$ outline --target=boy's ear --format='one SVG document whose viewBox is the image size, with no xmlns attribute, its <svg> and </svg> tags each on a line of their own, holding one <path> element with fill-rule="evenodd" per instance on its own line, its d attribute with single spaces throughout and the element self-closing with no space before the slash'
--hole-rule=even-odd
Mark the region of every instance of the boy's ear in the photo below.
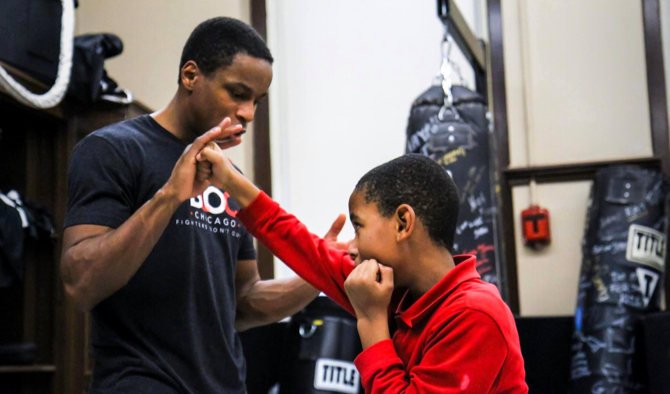
<svg viewBox="0 0 670 394">
<path fill-rule="evenodd" d="M 416 224 L 416 216 L 414 211 L 412 207 L 406 204 L 401 204 L 396 210 L 394 217 L 396 223 L 397 235 L 397 241 L 401 241 L 405 240 L 409 238 L 413 232 Z"/>
</svg>

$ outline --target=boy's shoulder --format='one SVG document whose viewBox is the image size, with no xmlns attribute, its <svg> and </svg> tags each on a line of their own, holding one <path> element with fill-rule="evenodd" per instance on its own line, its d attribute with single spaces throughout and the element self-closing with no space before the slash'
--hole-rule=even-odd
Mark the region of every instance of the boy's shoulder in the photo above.
<svg viewBox="0 0 670 394">
<path fill-rule="evenodd" d="M 440 320 L 448 321 L 457 315 L 465 313 L 478 314 L 482 314 L 488 316 L 497 325 L 501 332 L 506 338 L 511 335 L 516 336 L 516 326 L 512 312 L 507 305 L 502 299 L 496 286 L 477 279 L 462 283 L 456 291 L 450 295 L 440 307 Z"/>
</svg>

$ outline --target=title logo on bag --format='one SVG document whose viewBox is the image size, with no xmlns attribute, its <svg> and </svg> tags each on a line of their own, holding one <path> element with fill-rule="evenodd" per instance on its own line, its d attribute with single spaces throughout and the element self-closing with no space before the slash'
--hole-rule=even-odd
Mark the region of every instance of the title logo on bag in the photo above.
<svg viewBox="0 0 670 394">
<path fill-rule="evenodd" d="M 665 235 L 651 228 L 638 225 L 631 225 L 629 228 L 628 241 L 626 253 L 626 258 L 628 261 L 635 262 L 649 266 L 659 270 L 663 272 L 666 252 L 666 239 Z"/>
<path fill-rule="evenodd" d="M 656 288 L 660 275 L 653 271 L 643 268 L 636 268 L 636 274 L 638 278 L 638 282 L 640 287 L 640 291 L 643 299 L 645 309 L 648 306 Z"/>
<path fill-rule="evenodd" d="M 353 363 L 338 360 L 322 358 L 317 360 L 316 365 L 314 383 L 314 388 L 318 390 L 323 390 L 342 393 L 355 394 L 359 393 L 359 385 L 360 377 L 358 372 Z"/>
</svg>

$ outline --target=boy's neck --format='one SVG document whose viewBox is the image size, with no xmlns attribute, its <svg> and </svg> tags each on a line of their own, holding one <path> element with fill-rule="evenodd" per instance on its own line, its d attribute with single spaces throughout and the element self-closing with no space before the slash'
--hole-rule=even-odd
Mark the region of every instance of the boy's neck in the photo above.
<svg viewBox="0 0 670 394">
<path fill-rule="evenodd" d="M 408 288 L 413 300 L 417 300 L 431 289 L 451 271 L 455 266 L 453 258 L 449 251 L 443 248 L 424 248 L 421 253 L 417 253 L 412 262 L 412 266 L 416 268 L 409 284 Z"/>
</svg>

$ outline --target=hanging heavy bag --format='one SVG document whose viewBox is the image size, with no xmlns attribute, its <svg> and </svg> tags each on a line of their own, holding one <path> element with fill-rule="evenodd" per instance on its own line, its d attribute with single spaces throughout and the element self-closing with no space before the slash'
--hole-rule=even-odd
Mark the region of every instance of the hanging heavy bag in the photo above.
<svg viewBox="0 0 670 394">
<path fill-rule="evenodd" d="M 280 394 L 313 394 L 336 393 L 362 394 L 363 390 L 360 381 L 360 376 L 353 363 L 354 359 L 362 350 L 355 319 L 330 299 L 326 297 L 318 297 L 304 309 L 304 311 L 292 317 L 287 330 L 285 357 L 283 363 L 284 369 L 279 379 Z"/>
<path fill-rule="evenodd" d="M 483 280 L 500 286 L 497 252 L 496 228 L 497 224 L 496 196 L 493 181 L 496 175 L 491 160 L 489 125 L 485 100 L 478 94 L 462 86 L 452 86 L 453 103 L 450 109 L 445 106 L 445 95 L 442 86 L 433 86 L 417 98 L 412 105 L 407 128 L 407 153 L 419 153 L 432 158 L 450 174 L 459 191 L 460 205 L 458 224 L 456 229 L 454 249 L 455 254 L 473 254 L 477 256 L 477 269 Z"/>
<path fill-rule="evenodd" d="M 666 249 L 667 229 L 667 205 L 670 186 L 661 173 L 632 166 L 617 166 L 598 171 L 591 190 L 591 204 L 587 212 L 586 228 L 582 244 L 583 254 L 572 348 L 571 392 L 577 394 L 607 393 L 628 394 L 646 393 L 646 373 L 641 320 L 645 314 L 659 311 Z"/>
</svg>

